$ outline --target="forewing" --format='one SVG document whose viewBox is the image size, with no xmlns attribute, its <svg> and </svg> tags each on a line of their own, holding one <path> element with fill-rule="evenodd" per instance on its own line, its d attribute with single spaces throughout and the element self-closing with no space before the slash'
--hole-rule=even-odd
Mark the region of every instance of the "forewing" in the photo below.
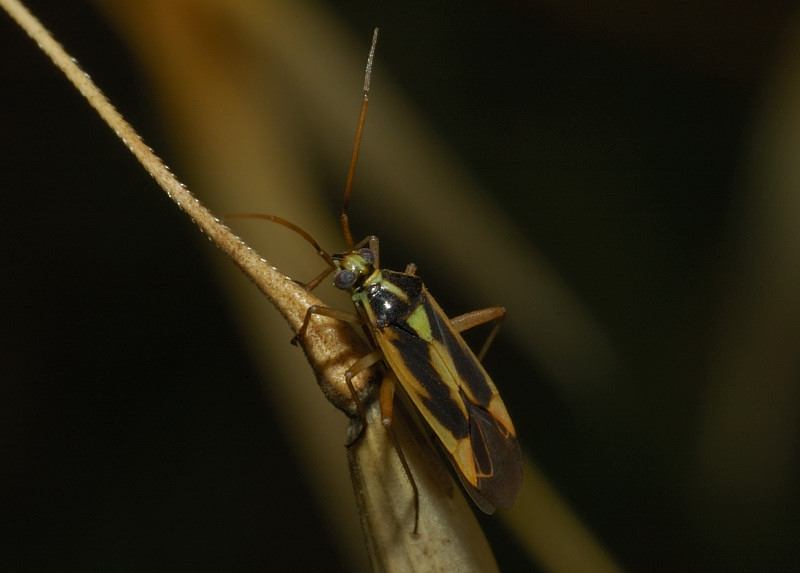
<svg viewBox="0 0 800 573">
<path fill-rule="evenodd" d="M 511 506 L 516 498 L 521 484 L 521 457 L 512 423 L 494 385 L 461 336 L 455 332 L 441 309 L 424 290 L 419 304 L 403 323 L 374 329 L 374 333 L 389 365 L 397 376 L 403 389 L 449 454 L 460 480 L 477 505 L 486 513 Z"/>
</svg>

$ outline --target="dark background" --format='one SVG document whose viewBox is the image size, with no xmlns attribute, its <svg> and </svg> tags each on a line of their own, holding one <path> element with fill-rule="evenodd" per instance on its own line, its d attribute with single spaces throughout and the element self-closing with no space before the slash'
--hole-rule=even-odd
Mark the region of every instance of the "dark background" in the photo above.
<svg viewBox="0 0 800 573">
<path fill-rule="evenodd" d="M 665 2 L 646 13 L 601 4 L 473 1 L 455 3 L 333 2 L 330 8 L 365 39 L 375 23 L 384 28 L 379 63 L 546 254 L 548 260 L 613 334 L 627 357 L 616 421 L 598 430 L 596 413 L 569 410 L 534 364 L 506 400 L 531 402 L 531 414 L 517 421 L 523 444 L 622 565 L 631 570 L 780 570 L 797 563 L 797 500 L 761 518 L 756 535 L 745 529 L 749 515 L 735 515 L 715 533 L 701 532 L 681 490 L 703 385 L 699 381 L 717 311 L 716 291 L 729 241 L 731 206 L 737 196 L 754 110 L 792 3 L 703 3 L 703 8 Z M 4 570 L 346 570 L 293 464 L 208 263 L 208 242 L 169 201 L 27 37 L 4 15 L 0 20 L 0 167 L 3 299 L 0 315 L 0 520 L 3 527 L 0 567 Z M 167 147 L 131 56 L 89 2 L 39 2 L 29 4 L 92 75 L 157 150 Z M 503 570 L 533 569 L 495 521 L 488 525 Z M 513 344 L 500 342 L 490 358 L 495 366 L 515 363 Z"/>
</svg>

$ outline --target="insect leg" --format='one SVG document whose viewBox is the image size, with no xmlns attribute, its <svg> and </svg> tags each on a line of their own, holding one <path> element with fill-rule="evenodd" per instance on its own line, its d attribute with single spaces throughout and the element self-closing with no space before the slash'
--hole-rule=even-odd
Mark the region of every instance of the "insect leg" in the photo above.
<svg viewBox="0 0 800 573">
<path fill-rule="evenodd" d="M 396 374 L 391 373 L 386 376 L 382 382 L 380 390 L 380 401 L 382 420 L 383 425 L 388 428 L 391 424 L 393 413 L 393 402 L 395 391 Z"/>
<path fill-rule="evenodd" d="M 496 322 L 477 356 L 478 360 L 482 361 L 491 344 L 499 331 L 503 319 L 505 318 L 506 312 L 504 307 L 491 307 L 466 313 L 450 319 L 450 323 L 457 332 L 463 332 L 474 327 L 492 322 Z"/>
<path fill-rule="evenodd" d="M 419 491 L 401 447 L 391 426 L 391 420 L 393 413 L 393 402 L 395 385 L 397 380 L 394 372 L 388 372 L 381 384 L 379 400 L 381 408 L 382 422 L 388 433 L 393 446 L 398 454 L 402 467 L 408 478 L 414 495 L 414 504 L 415 516 L 413 533 L 417 535 L 419 520 Z M 372 366 L 384 358 L 381 351 L 376 349 L 358 359 L 348 370 L 345 374 L 345 381 L 350 391 L 362 422 L 362 428 L 366 428 L 366 417 L 363 404 L 352 383 L 352 378 L 364 370 Z M 309 307 L 303 324 L 293 340 L 295 342 L 305 336 L 312 315 L 320 315 L 357 324 L 361 324 L 358 316 L 340 310 L 315 305 Z M 349 447 L 360 437 L 360 433 L 350 440 Z"/>
<path fill-rule="evenodd" d="M 413 533 L 417 535 L 419 522 L 419 491 L 405 456 L 391 424 L 393 413 L 393 404 L 395 389 L 397 378 L 395 373 L 390 371 L 384 378 L 381 384 L 380 391 L 380 403 L 382 422 L 388 433 L 399 458 L 404 471 L 406 474 L 412 489 L 414 497 L 415 520 Z"/>
<path fill-rule="evenodd" d="M 377 363 L 384 357 L 380 350 L 373 350 L 355 361 L 345 373 L 345 382 L 354 402 L 362 423 L 362 428 L 366 426 L 366 419 L 365 410 L 361 399 L 353 384 L 352 379 L 360 373 Z M 291 342 L 295 345 L 305 337 L 312 316 L 319 315 L 361 326 L 361 321 L 357 315 L 336 309 L 317 305 L 312 305 L 307 311 L 302 326 Z M 358 439 L 360 433 L 349 441 L 348 446 Z"/>
<path fill-rule="evenodd" d="M 343 311 L 318 305 L 313 305 L 308 308 L 302 325 L 296 335 L 292 338 L 291 343 L 297 345 L 298 341 L 304 339 L 312 316 L 319 315 L 350 323 L 354 325 L 360 325 L 361 322 L 356 315 Z"/>
<path fill-rule="evenodd" d="M 380 259 L 379 244 L 379 240 L 377 236 L 372 235 L 368 239 L 370 249 L 374 255 L 374 263 L 375 268 L 380 268 Z"/>
<path fill-rule="evenodd" d="M 381 350 L 374 350 L 360 358 L 345 372 L 345 382 L 352 396 L 359 414 L 362 424 L 362 428 L 366 427 L 366 414 L 363 404 L 356 391 L 352 382 L 352 378 L 364 370 L 372 366 L 384 358 Z M 360 435 L 360 431 L 347 445 L 349 446 L 357 440 Z"/>
<path fill-rule="evenodd" d="M 316 277 L 307 283 L 303 285 L 307 291 L 311 291 L 319 285 L 325 277 L 326 277 L 333 271 L 333 267 L 327 269 L 321 273 Z"/>
</svg>

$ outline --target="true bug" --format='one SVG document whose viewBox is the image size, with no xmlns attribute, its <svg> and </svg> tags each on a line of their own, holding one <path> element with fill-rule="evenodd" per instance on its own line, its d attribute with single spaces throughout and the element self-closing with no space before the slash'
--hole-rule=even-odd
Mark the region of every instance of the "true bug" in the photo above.
<svg viewBox="0 0 800 573">
<path fill-rule="evenodd" d="M 501 307 L 486 308 L 449 319 L 416 274 L 416 266 L 410 263 L 403 272 L 380 269 L 378 237 L 370 236 L 355 244 L 353 240 L 347 212 L 366 113 L 371 72 L 378 32 L 376 28 L 367 62 L 362 103 L 341 213 L 341 225 L 349 251 L 329 256 L 307 232 L 290 222 L 272 215 L 237 215 L 233 216 L 264 218 L 288 227 L 304 237 L 328 263 L 330 268 L 307 284 L 307 289 L 315 288 L 329 273 L 334 272 L 333 285 L 350 293 L 356 309 L 358 321 L 375 350 L 352 365 L 346 377 L 349 387 L 351 377 L 382 359 L 388 370 L 380 388 L 380 404 L 385 426 L 391 423 L 395 384 L 399 383 L 402 393 L 444 450 L 463 486 L 477 506 L 487 514 L 513 505 L 521 486 L 521 456 L 513 424 L 495 386 L 479 361 L 494 337 L 505 312 Z M 458 333 L 467 329 L 493 321 L 498 322 L 477 357 Z M 314 314 L 345 320 L 355 320 L 352 315 L 332 308 L 315 306 L 310 308 L 296 339 L 301 340 Z"/>
</svg>

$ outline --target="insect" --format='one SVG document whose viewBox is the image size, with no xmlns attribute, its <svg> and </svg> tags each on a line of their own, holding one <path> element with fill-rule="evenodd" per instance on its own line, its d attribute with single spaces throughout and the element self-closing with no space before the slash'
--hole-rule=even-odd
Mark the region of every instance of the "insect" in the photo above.
<svg viewBox="0 0 800 573">
<path fill-rule="evenodd" d="M 506 312 L 501 306 L 480 310 L 449 319 L 427 289 L 411 263 L 402 273 L 380 268 L 378 237 L 370 236 L 355 244 L 353 240 L 347 212 L 365 117 L 378 29 L 374 33 L 366 69 L 362 104 L 341 213 L 341 224 L 348 251 L 329 256 L 307 232 L 288 221 L 272 215 L 251 215 L 282 224 L 303 236 L 327 262 L 330 268 L 309 283 L 306 288 L 314 288 L 333 271 L 333 285 L 350 294 L 357 312 L 357 319 L 375 350 L 352 365 L 346 377 L 348 385 L 355 395 L 350 379 L 364 369 L 382 360 L 386 366 L 387 374 L 380 387 L 380 404 L 384 424 L 390 426 L 396 387 L 430 430 L 452 464 L 464 488 L 478 507 L 487 514 L 513 505 L 521 486 L 521 456 L 513 424 L 496 387 L 479 361 L 494 337 Z M 497 322 L 477 357 L 459 334 L 464 330 L 491 322 Z M 296 340 L 302 339 L 314 314 L 352 321 L 354 316 L 329 307 L 310 307 Z M 399 452 L 406 472 L 414 482 L 407 465 Z"/>
</svg>

